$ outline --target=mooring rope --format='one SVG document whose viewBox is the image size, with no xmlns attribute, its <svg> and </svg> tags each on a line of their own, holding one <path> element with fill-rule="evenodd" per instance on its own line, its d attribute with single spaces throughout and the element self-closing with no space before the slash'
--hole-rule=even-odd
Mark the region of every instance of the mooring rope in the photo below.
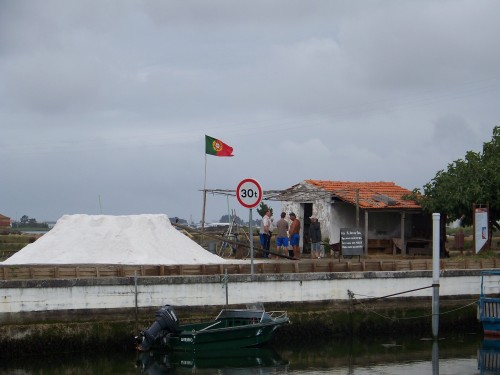
<svg viewBox="0 0 500 375">
<path fill-rule="evenodd" d="M 391 317 L 377 312 L 372 308 L 367 307 L 365 302 L 370 302 L 381 299 L 410 292 L 425 289 L 433 287 L 429 286 L 410 290 L 385 296 L 379 297 L 372 297 L 364 295 L 354 293 L 349 290 L 347 292 L 351 300 L 356 300 L 355 296 L 370 297 L 371 299 L 367 301 L 356 301 L 351 304 L 356 305 L 360 305 L 366 311 L 374 314 L 382 318 L 387 319 L 391 321 L 397 321 L 417 319 L 432 317 L 433 313 L 421 315 L 409 317 Z M 478 303 L 480 301 L 476 299 L 472 301 L 472 302 L 454 309 L 439 313 L 438 315 L 443 315 L 452 313 Z"/>
<path fill-rule="evenodd" d="M 444 312 L 439 314 L 440 315 L 442 315 L 454 312 L 467 307 L 478 303 L 480 301 L 478 300 L 474 300 L 474 301 L 466 305 L 459 307 L 455 309 Z"/>
<path fill-rule="evenodd" d="M 365 311 L 372 313 L 386 319 L 393 321 L 399 321 L 417 319 L 432 317 L 433 315 L 432 313 L 421 315 L 409 317 L 391 317 L 377 312 L 360 302 L 359 304 L 365 309 Z M 474 301 L 470 303 L 452 310 L 441 312 L 437 315 L 443 315 L 447 314 L 452 313 L 461 309 L 468 307 L 472 305 L 477 304 L 478 300 L 474 300 Z"/>
<path fill-rule="evenodd" d="M 381 299 L 390 297 L 407 293 L 425 289 L 431 288 L 434 286 L 430 285 L 432 286 L 428 286 L 414 289 L 409 290 L 380 297 L 366 296 L 360 294 L 356 294 L 348 290 L 349 297 L 354 299 L 355 298 L 354 296 L 356 295 L 370 298 L 370 300 L 369 302 Z M 354 304 L 363 303 L 361 302 L 356 302 L 358 303 L 354 303 Z M 352 294 L 352 298 L 351 296 Z"/>
</svg>

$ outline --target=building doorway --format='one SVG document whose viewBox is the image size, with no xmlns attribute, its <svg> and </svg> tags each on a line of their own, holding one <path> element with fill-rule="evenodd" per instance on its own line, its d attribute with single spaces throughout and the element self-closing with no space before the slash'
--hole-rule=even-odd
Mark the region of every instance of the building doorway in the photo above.
<svg viewBox="0 0 500 375">
<path fill-rule="evenodd" d="M 311 203 L 305 203 L 303 204 L 304 208 L 303 231 L 301 236 L 303 240 L 303 253 L 306 254 L 310 254 L 311 252 L 311 244 L 309 236 L 310 216 L 312 216 L 313 210 L 313 204 Z"/>
</svg>

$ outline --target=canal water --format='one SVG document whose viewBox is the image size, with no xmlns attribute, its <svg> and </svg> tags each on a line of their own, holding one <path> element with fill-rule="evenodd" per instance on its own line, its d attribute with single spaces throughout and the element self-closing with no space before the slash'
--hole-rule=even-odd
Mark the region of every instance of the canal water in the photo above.
<svg viewBox="0 0 500 375">
<path fill-rule="evenodd" d="M 237 350 L 231 350 L 209 355 L 193 354 L 138 353 L 132 348 L 122 351 L 102 352 L 89 354 L 61 353 L 57 355 L 3 360 L 0 369 L 0 375 L 14 374 L 31 375 L 144 374 L 152 375 L 173 374 L 281 374 L 308 375 L 325 374 L 360 375 L 431 374 L 435 375 L 482 374 L 500 374 L 500 342 L 484 340 L 481 333 L 472 333 L 453 336 L 443 336 L 437 341 L 424 337 L 383 337 L 346 340 L 325 340 L 276 343 L 266 348 Z"/>
</svg>

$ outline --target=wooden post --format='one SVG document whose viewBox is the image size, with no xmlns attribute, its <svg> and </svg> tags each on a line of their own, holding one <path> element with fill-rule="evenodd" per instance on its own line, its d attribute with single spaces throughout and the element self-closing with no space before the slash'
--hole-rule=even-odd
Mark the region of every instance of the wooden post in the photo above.
<svg viewBox="0 0 500 375">
<path fill-rule="evenodd" d="M 360 226 L 359 219 L 360 221 L 359 214 L 359 198 L 360 188 L 356 189 L 356 228 L 359 229 L 360 227 Z"/>
<path fill-rule="evenodd" d="M 406 255 L 405 235 L 405 212 L 402 212 L 401 215 L 401 236 L 400 234 L 401 242 L 401 251 L 402 255 Z"/>
<path fill-rule="evenodd" d="M 369 211 L 365 210 L 365 245 L 365 255 L 368 255 L 368 212 Z"/>
</svg>

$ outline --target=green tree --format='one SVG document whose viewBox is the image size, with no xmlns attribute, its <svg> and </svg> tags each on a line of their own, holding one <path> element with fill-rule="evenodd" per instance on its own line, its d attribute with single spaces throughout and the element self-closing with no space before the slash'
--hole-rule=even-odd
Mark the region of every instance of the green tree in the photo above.
<svg viewBox="0 0 500 375">
<path fill-rule="evenodd" d="M 459 159 L 448 165 L 448 169 L 439 171 L 433 179 L 423 187 L 423 192 L 415 189 L 412 196 L 421 204 L 424 210 L 430 213 L 435 212 L 446 213 L 448 221 L 461 220 L 462 226 L 471 225 L 473 221 L 473 214 L 472 209 L 474 204 L 489 204 L 490 228 L 500 229 L 499 223 L 500 215 L 500 126 L 496 126 L 493 130 L 492 140 L 483 144 L 483 149 L 481 153 L 471 151 L 467 152 L 464 159 Z"/>
<path fill-rule="evenodd" d="M 170 221 L 174 223 L 182 225 L 186 225 L 188 224 L 187 220 L 179 218 L 180 217 L 172 217 L 174 218 L 170 218 Z"/>
<path fill-rule="evenodd" d="M 266 204 L 262 200 L 258 208 L 256 209 L 258 214 L 262 217 L 264 216 L 268 209 L 271 213 L 271 217 L 273 214 L 273 209 Z"/>
<path fill-rule="evenodd" d="M 48 224 L 46 223 L 38 223 L 36 219 L 34 218 L 30 218 L 26 215 L 24 215 L 21 217 L 19 222 L 15 222 L 13 223 L 13 227 L 18 228 L 48 228 Z"/>
</svg>

